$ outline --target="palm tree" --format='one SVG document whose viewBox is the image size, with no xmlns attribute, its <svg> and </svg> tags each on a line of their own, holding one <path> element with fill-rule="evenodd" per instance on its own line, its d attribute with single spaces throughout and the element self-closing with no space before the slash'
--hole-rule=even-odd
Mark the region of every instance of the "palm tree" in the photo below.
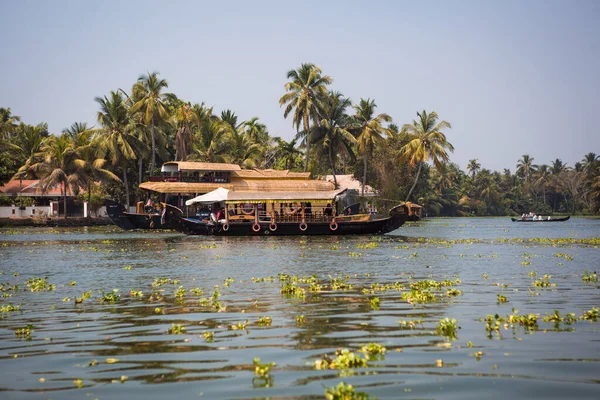
<svg viewBox="0 0 600 400">
<path fill-rule="evenodd" d="M 597 156 L 595 153 L 591 152 L 585 155 L 583 160 L 582 161 L 582 165 L 585 172 L 589 174 L 600 161 L 600 156 Z"/>
<path fill-rule="evenodd" d="M 171 122 L 176 132 L 175 146 L 176 150 L 175 157 L 175 161 L 186 161 L 188 155 L 193 152 L 193 139 L 192 126 L 199 126 L 201 123 L 197 115 L 192 108 L 189 103 L 179 106 L 171 119 Z"/>
<path fill-rule="evenodd" d="M 27 167 L 19 170 L 20 177 L 27 175 L 30 166 L 37 162 L 36 157 L 38 154 L 45 139 L 49 137 L 48 127 L 46 123 L 42 123 L 35 126 L 21 123 L 16 128 L 17 136 L 15 143 L 11 143 L 11 153 L 21 164 Z"/>
<path fill-rule="evenodd" d="M 70 136 L 66 133 L 58 137 L 52 135 L 45 139 L 37 155 L 41 161 L 35 163 L 30 166 L 25 165 L 21 168 L 27 168 L 40 178 L 39 185 L 39 189 L 43 193 L 45 193 L 51 188 L 61 184 L 61 190 L 64 202 L 64 218 L 67 219 L 67 191 L 75 186 L 76 180 L 73 174 L 75 170 L 74 159 L 74 150 Z"/>
<path fill-rule="evenodd" d="M 477 161 L 479 159 L 471 159 L 473 160 L 469 160 L 469 165 L 468 163 L 467 169 L 471 175 L 472 179 L 475 179 L 476 174 L 481 168 L 480 162 L 479 164 Z"/>
<path fill-rule="evenodd" d="M 352 151 L 352 145 L 356 143 L 356 139 L 347 129 L 349 121 L 349 117 L 346 113 L 346 108 L 351 107 L 351 100 L 345 97 L 339 92 L 330 91 L 324 103 L 323 116 L 319 126 L 316 130 L 316 135 L 315 142 L 322 142 L 327 151 L 335 187 L 337 188 L 335 161 L 336 156 L 334 152 L 339 148 L 345 148 L 350 154 Z"/>
<path fill-rule="evenodd" d="M 17 122 L 20 122 L 21 120 L 19 116 L 12 115 L 11 108 L 4 108 L 0 107 L 0 139 L 10 139 L 15 130 L 17 126 Z"/>
<path fill-rule="evenodd" d="M 96 97 L 95 100 L 100 106 L 100 110 L 96 116 L 102 128 L 98 137 L 102 159 L 107 152 L 110 156 L 112 165 L 118 165 L 122 167 L 123 173 L 123 183 L 125 187 L 126 197 L 126 204 L 129 208 L 129 189 L 127 175 L 128 165 L 129 161 L 137 158 L 139 153 L 143 151 L 144 145 L 138 138 L 135 133 L 136 128 L 135 123 L 131 120 L 122 93 L 110 91 L 110 98 L 104 97 L 105 98 Z"/>
<path fill-rule="evenodd" d="M 285 169 L 287 170 L 295 168 L 295 162 L 296 158 L 302 153 L 296 148 L 297 140 L 298 139 L 294 139 L 289 142 L 282 139 L 278 138 L 278 144 L 279 152 L 281 156 L 285 161 Z"/>
<path fill-rule="evenodd" d="M 135 113 L 139 111 L 143 112 L 143 120 L 146 126 L 150 125 L 151 137 L 151 160 L 150 175 L 154 172 L 155 166 L 156 144 L 156 124 L 162 120 L 166 120 L 167 114 L 164 102 L 168 96 L 173 96 L 166 93 L 161 93 L 163 89 L 168 88 L 168 82 L 164 79 L 158 79 L 159 72 L 153 72 L 146 75 L 142 75 L 138 78 L 138 82 L 134 86 L 132 91 L 135 98 L 141 98 L 131 106 L 130 112 Z"/>
<path fill-rule="evenodd" d="M 279 101 L 280 107 L 286 105 L 284 112 L 284 117 L 287 118 L 291 111 L 294 111 L 292 123 L 296 128 L 296 132 L 300 132 L 300 125 L 303 124 L 303 130 L 306 136 L 305 139 L 306 150 L 304 172 L 308 171 L 308 164 L 311 140 L 310 120 L 312 119 L 314 125 L 318 125 L 322 99 L 327 95 L 326 85 L 332 84 L 332 80 L 328 75 L 322 76 L 320 68 L 311 63 L 303 63 L 298 70 L 289 70 L 286 77 L 291 80 L 285 84 L 286 94 L 281 97 Z"/>
<path fill-rule="evenodd" d="M 224 162 L 225 158 L 224 157 L 227 153 L 228 148 L 227 143 L 227 133 L 229 132 L 229 128 L 217 117 L 211 117 L 204 123 L 202 125 L 195 138 L 196 148 L 191 158 L 195 160 L 211 162 Z"/>
<path fill-rule="evenodd" d="M 548 181 L 550 174 L 550 170 L 548 165 L 545 164 L 538 166 L 535 175 L 536 177 L 534 183 L 534 187 L 542 189 L 543 202 L 546 204 L 546 190 L 548 186 Z"/>
<path fill-rule="evenodd" d="M 92 186 L 97 182 L 104 183 L 108 183 L 112 181 L 123 182 L 112 172 L 104 167 L 108 160 L 99 156 L 98 142 L 93 140 L 90 134 L 91 130 L 83 129 L 72 139 L 75 157 L 74 162 L 75 170 L 73 174 L 73 181 L 80 187 L 86 187 L 88 196 L 88 205 L 91 205 L 91 200 Z M 79 126 L 85 129 L 85 123 Z"/>
<path fill-rule="evenodd" d="M 263 143 L 268 137 L 268 133 L 266 125 L 263 124 L 257 121 L 260 119 L 258 117 L 254 117 L 249 120 L 242 123 L 242 125 L 245 134 L 252 142 L 257 143 Z"/>
<path fill-rule="evenodd" d="M 383 140 L 382 134 L 389 135 L 388 129 L 383 126 L 383 122 L 391 122 L 392 118 L 388 114 L 382 113 L 374 116 L 376 105 L 373 99 L 361 99 L 358 105 L 354 105 L 355 113 L 353 117 L 354 123 L 353 129 L 356 129 L 358 148 L 359 152 L 363 155 L 363 167 L 362 194 L 364 197 L 364 192 L 366 183 L 368 158 L 372 154 L 375 143 Z"/>
<path fill-rule="evenodd" d="M 526 182 L 528 182 L 529 177 L 531 173 L 537 171 L 537 166 L 533 164 L 534 158 L 526 154 L 521 157 L 518 161 L 517 166 L 517 174 L 520 174 L 524 176 Z"/>
<path fill-rule="evenodd" d="M 230 133 L 236 132 L 236 134 L 241 127 L 242 127 L 243 123 L 242 124 L 238 124 L 238 116 L 232 110 L 228 109 L 226 110 L 221 112 L 221 121 L 222 121 L 224 125 Z"/>
<path fill-rule="evenodd" d="M 227 159 L 230 163 L 238 164 L 246 168 L 253 168 L 256 166 L 257 160 L 261 153 L 259 144 L 252 142 L 250 138 L 242 133 L 234 132 L 229 134 L 228 149 L 229 147 Z"/>
<path fill-rule="evenodd" d="M 438 114 L 434 111 L 428 114 L 424 109 L 421 113 L 417 112 L 418 120 L 413 120 L 413 123 L 404 125 L 401 132 L 405 137 L 407 144 L 401 148 L 402 159 L 408 160 L 409 166 L 413 167 L 419 163 L 419 168 L 416 175 L 415 180 L 405 200 L 408 201 L 417 183 L 422 167 L 423 163 L 432 160 L 435 167 L 439 171 L 443 171 L 443 164 L 449 160 L 448 151 L 453 152 L 454 148 L 447 140 L 445 135 L 441 130 L 445 128 L 451 128 L 450 122 L 442 121 L 438 122 Z"/>
</svg>

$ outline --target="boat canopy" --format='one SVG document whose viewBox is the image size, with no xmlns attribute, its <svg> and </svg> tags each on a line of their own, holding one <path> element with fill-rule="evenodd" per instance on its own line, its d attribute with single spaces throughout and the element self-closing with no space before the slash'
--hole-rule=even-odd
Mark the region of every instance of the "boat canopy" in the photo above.
<svg viewBox="0 0 600 400">
<path fill-rule="evenodd" d="M 221 202 L 227 200 L 229 191 L 230 190 L 220 187 L 216 189 L 203 195 L 198 196 L 192 199 L 186 201 L 186 206 L 190 206 L 197 203 L 210 203 Z"/>
<path fill-rule="evenodd" d="M 333 201 L 335 197 L 340 195 L 347 189 L 340 189 L 342 190 L 326 191 L 280 192 L 243 192 L 229 191 L 226 201 L 227 204 L 244 203 L 249 203 L 282 202 L 290 203 L 291 202 L 304 202 Z"/>
</svg>

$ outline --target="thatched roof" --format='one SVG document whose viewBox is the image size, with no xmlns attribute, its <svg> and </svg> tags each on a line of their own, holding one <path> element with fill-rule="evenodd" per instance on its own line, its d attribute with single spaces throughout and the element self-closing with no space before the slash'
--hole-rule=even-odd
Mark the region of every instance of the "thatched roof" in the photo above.
<svg viewBox="0 0 600 400">
<path fill-rule="evenodd" d="M 231 175 L 232 178 L 256 179 L 310 179 L 310 172 L 290 172 L 289 170 L 257 169 L 243 169 L 238 171 L 233 171 Z"/>
<path fill-rule="evenodd" d="M 223 183 L 199 183 L 177 182 L 145 182 L 139 185 L 140 189 L 152 191 L 160 193 L 177 194 L 177 193 L 186 194 L 197 194 L 210 192 L 220 187 L 232 190 L 232 185 Z"/>
<path fill-rule="evenodd" d="M 258 203 L 274 201 L 281 202 L 307 202 L 332 201 L 334 197 L 342 193 L 345 189 L 341 190 L 319 191 L 293 192 L 238 192 L 230 191 L 228 194 L 226 203 Z"/>
<path fill-rule="evenodd" d="M 200 183 L 178 182 L 145 182 L 138 186 L 142 189 L 162 193 L 178 194 L 176 193 L 200 194 L 207 193 L 221 187 L 230 190 L 252 192 L 293 192 L 330 191 L 334 189 L 333 185 L 329 182 L 316 180 L 300 180 L 282 179 L 254 180 L 250 179 L 246 180 L 235 180 L 230 183 Z"/>
<path fill-rule="evenodd" d="M 341 188 L 352 189 L 356 190 L 360 193 L 362 193 L 362 183 L 356 179 L 355 179 L 353 175 L 336 175 L 336 179 L 339 187 Z M 364 192 L 365 196 L 375 196 L 377 193 L 375 189 L 368 185 L 365 185 L 365 190 Z M 333 182 L 333 175 L 325 175 L 324 180 L 331 182 Z"/>
<path fill-rule="evenodd" d="M 170 162 L 165 162 L 162 166 L 176 165 L 179 171 L 237 171 L 242 170 L 240 166 L 236 164 L 217 163 L 201 162 L 175 161 Z"/>
</svg>

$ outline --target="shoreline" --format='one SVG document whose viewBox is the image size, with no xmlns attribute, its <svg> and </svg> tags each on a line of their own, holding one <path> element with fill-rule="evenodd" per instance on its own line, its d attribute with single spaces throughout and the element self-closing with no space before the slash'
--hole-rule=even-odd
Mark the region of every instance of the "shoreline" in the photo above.
<svg viewBox="0 0 600 400">
<path fill-rule="evenodd" d="M 66 219 L 62 217 L 46 218 L 32 217 L 10 217 L 6 218 L 0 218 L 0 227 L 59 227 L 82 226 L 101 226 L 112 225 L 112 221 L 107 217 L 70 217 Z"/>
</svg>

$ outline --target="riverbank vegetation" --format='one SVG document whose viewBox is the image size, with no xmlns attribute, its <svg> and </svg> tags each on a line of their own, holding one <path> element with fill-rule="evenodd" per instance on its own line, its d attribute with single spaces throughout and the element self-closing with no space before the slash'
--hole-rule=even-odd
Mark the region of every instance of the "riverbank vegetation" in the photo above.
<svg viewBox="0 0 600 400">
<path fill-rule="evenodd" d="M 266 168 L 310 171 L 315 176 L 350 174 L 379 191 L 380 197 L 396 201 L 407 200 L 423 204 L 426 215 L 513 215 L 531 211 L 544 215 L 556 213 L 581 214 L 598 214 L 600 209 L 600 156 L 590 152 L 571 167 L 558 158 L 546 164 L 535 164 L 532 156 L 526 154 L 516 161 L 514 174 L 508 168 L 500 172 L 483 169 L 477 158 L 464 167 L 451 162 L 452 145 L 446 136 L 452 126 L 432 111 L 417 111 L 415 121 L 398 125 L 393 120 L 392 114 L 379 112 L 375 99 L 363 98 L 354 101 L 333 89 L 333 79 L 313 64 L 308 63 L 288 72 L 279 101 L 283 114 L 293 125 L 297 135 L 289 141 L 276 136 L 257 116 L 242 122 L 233 110 L 217 111 L 203 103 L 192 103 L 168 92 L 168 82 L 156 72 L 141 75 L 128 91 L 120 88 L 95 98 L 98 108 L 96 125 L 77 122 L 60 133 L 51 133 L 44 121 L 34 125 L 24 122 L 8 108 L 0 108 L 0 184 L 14 178 L 41 179 L 41 191 L 52 186 L 69 187 L 76 192 L 85 191 L 89 199 L 113 198 L 129 204 L 145 195 L 138 189 L 139 184 L 160 172 L 160 165 L 167 161 L 196 161 L 236 163 L 245 168 Z"/>
</svg>

